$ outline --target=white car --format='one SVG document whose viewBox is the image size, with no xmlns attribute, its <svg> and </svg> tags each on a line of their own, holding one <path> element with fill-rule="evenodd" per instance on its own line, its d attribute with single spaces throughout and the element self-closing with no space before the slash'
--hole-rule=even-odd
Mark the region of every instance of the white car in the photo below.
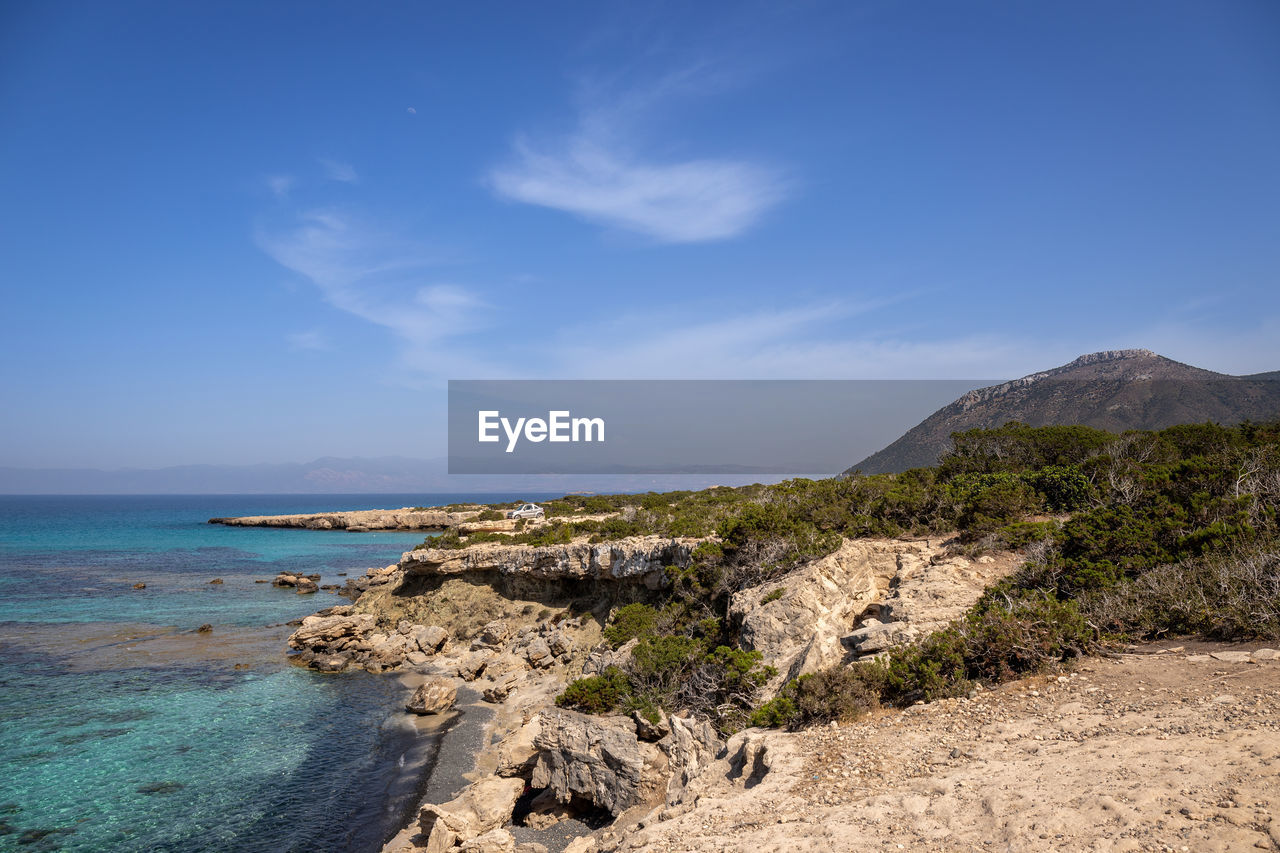
<svg viewBox="0 0 1280 853">
<path fill-rule="evenodd" d="M 537 505 L 532 503 L 526 503 L 515 509 L 509 510 L 506 514 L 507 519 L 529 519 L 542 518 L 546 515 L 544 509 Z"/>
</svg>

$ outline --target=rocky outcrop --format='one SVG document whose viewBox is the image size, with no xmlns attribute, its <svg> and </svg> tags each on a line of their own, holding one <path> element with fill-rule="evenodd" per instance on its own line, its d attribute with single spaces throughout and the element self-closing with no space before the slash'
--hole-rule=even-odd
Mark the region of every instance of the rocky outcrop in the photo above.
<svg viewBox="0 0 1280 853">
<path fill-rule="evenodd" d="M 595 717 L 555 708 L 543 712 L 540 730 L 533 742 L 538 751 L 530 782 L 532 787 L 549 789 L 560 803 L 568 803 L 578 798 L 616 815 L 634 806 L 660 799 L 666 783 L 669 764 L 667 757 L 658 747 L 638 739 L 633 721 L 624 717 Z"/>
<path fill-rule="evenodd" d="M 320 530 L 346 530 L 354 532 L 376 530 L 436 531 L 452 528 L 473 518 L 479 513 L 480 509 L 454 512 L 433 508 L 422 509 L 403 508 L 394 510 L 370 510 L 270 516 L 223 517 L 209 519 L 208 523 L 235 526 L 298 528 Z"/>
<path fill-rule="evenodd" d="M 299 653 L 296 657 L 313 669 L 329 672 L 340 671 L 354 664 L 375 672 L 398 668 L 406 663 L 422 663 L 446 646 L 448 635 L 442 628 L 401 622 L 393 633 L 378 632 L 376 616 L 354 612 L 353 605 L 342 605 L 324 610 L 303 619 L 301 624 L 288 640 L 288 645 Z"/>
<path fill-rule="evenodd" d="M 305 584 L 315 585 L 321 578 L 321 574 L 308 574 L 285 572 L 280 572 L 272 582 L 272 585 L 278 587 L 299 587 Z"/>
<path fill-rule="evenodd" d="M 592 544 L 584 542 L 546 546 L 512 545 L 484 543 L 460 549 L 421 548 L 404 554 L 398 566 L 408 576 L 496 573 L 503 575 L 518 575 L 540 580 L 597 581 L 638 581 L 653 590 L 666 585 L 665 569 L 670 566 L 684 567 L 690 563 L 692 549 L 702 540 L 649 536 L 627 538 L 608 543 Z"/>
<path fill-rule="evenodd" d="M 860 657 L 877 654 L 942 626 L 972 606 L 986 586 L 1013 570 L 1017 562 L 1015 555 L 985 556 L 974 560 L 948 553 L 940 543 L 925 541 L 847 539 L 836 552 L 806 564 L 787 575 L 733 595 L 729 616 L 738 627 L 743 648 L 760 651 L 766 661 L 779 671 L 767 687 L 772 692 L 791 679 Z"/>
<path fill-rule="evenodd" d="M 524 780 L 511 778 L 489 777 L 470 785 L 456 799 L 440 805 L 430 804 L 424 805 L 419 813 L 418 827 L 426 842 L 426 850 L 434 853 L 446 851 L 466 844 L 506 825 L 510 820 L 516 801 L 524 790 Z M 506 849 L 513 849 L 513 843 Z"/>
<path fill-rule="evenodd" d="M 408 712 L 420 715 L 437 714 L 446 712 L 452 708 L 456 700 L 457 688 L 452 681 L 442 678 L 433 678 L 419 686 L 412 695 L 405 708 Z"/>
<path fill-rule="evenodd" d="M 847 656 L 840 639 L 851 631 L 863 610 L 882 595 L 897 572 L 903 552 L 924 548 L 906 543 L 870 540 L 849 540 L 831 555 L 808 563 L 784 577 L 734 594 L 730 608 L 730 617 L 740 628 L 740 641 L 745 649 L 759 651 L 779 672 L 769 685 L 773 691 L 791 678 L 841 663 Z"/>
</svg>

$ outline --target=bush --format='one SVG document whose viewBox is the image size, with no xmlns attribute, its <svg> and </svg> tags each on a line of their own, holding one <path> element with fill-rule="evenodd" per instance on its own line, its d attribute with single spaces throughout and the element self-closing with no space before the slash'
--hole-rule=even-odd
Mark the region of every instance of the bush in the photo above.
<svg viewBox="0 0 1280 853">
<path fill-rule="evenodd" d="M 1223 640 L 1280 640 L 1280 548 L 1275 543 L 1238 549 L 1232 553 L 1192 558 L 1150 569 L 1130 582 L 1087 599 L 1087 611 L 1105 630 L 1147 639 L 1167 634 L 1199 634 Z"/>
<path fill-rule="evenodd" d="M 651 606 L 640 603 L 633 603 L 619 609 L 610 623 L 603 631 L 603 637 L 616 649 L 631 639 L 652 634 L 659 613 Z"/>
<path fill-rule="evenodd" d="M 563 693 L 556 697 L 556 704 L 591 714 L 606 714 L 613 710 L 629 695 L 630 687 L 628 679 L 624 673 L 616 667 L 609 667 L 603 674 L 578 679 L 568 685 Z"/>
<path fill-rule="evenodd" d="M 785 588 L 779 587 L 774 589 L 761 598 L 760 605 L 766 605 L 783 597 L 785 593 Z"/>
<path fill-rule="evenodd" d="M 1088 653 L 1096 648 L 1099 640 L 1098 631 L 1090 626 L 1075 601 L 1059 601 L 1051 595 L 1029 593 L 1017 598 L 993 596 L 982 599 L 961 623 L 960 631 L 964 641 L 965 674 L 967 678 L 987 682 L 1000 682 L 1043 670 L 1053 665 Z"/>
<path fill-rule="evenodd" d="M 849 667 L 836 667 L 802 676 L 787 683 L 775 698 L 764 704 L 750 716 L 752 726 L 797 728 L 834 721 L 851 722 L 866 712 L 879 706 L 885 680 L 885 669 L 878 664 L 860 663 Z"/>
</svg>

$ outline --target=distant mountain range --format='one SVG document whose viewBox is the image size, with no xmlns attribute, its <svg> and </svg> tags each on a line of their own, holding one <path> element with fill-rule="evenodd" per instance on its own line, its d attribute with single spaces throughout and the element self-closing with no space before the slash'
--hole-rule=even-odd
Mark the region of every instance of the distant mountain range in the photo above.
<svg viewBox="0 0 1280 853">
<path fill-rule="evenodd" d="M 867 474 L 894 472 L 935 464 L 950 447 L 950 434 L 970 429 L 997 427 L 1014 420 L 1036 426 L 1078 424 L 1116 432 L 1131 429 L 1158 429 L 1184 423 L 1262 421 L 1280 417 L 1280 371 L 1243 376 L 1230 376 L 1176 362 L 1145 349 L 1103 351 L 1084 355 L 1069 364 L 1005 383 L 972 391 L 931 415 L 887 447 L 845 470 L 845 475 L 858 471 Z"/>
<path fill-rule="evenodd" d="M 758 476 L 708 473 L 704 476 L 592 475 L 448 475 L 446 459 L 425 460 L 405 457 L 355 458 L 326 457 L 306 463 L 244 465 L 189 465 L 150 469 L 45 469 L 0 467 L 0 494 L 384 494 L 391 495 L 540 494 L 578 491 L 617 492 L 702 488 L 713 485 L 737 485 L 762 479 Z"/>
</svg>

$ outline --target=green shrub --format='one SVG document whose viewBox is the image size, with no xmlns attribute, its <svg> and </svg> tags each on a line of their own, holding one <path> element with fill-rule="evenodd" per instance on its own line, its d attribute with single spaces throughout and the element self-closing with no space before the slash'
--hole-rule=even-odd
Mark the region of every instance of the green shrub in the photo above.
<svg viewBox="0 0 1280 853">
<path fill-rule="evenodd" d="M 779 587 L 774 589 L 761 598 L 760 603 L 762 606 L 768 604 L 773 601 L 779 600 L 785 593 L 785 588 Z"/>
<path fill-rule="evenodd" d="M 1012 549 L 1019 550 L 1038 542 L 1055 539 L 1060 529 L 1059 525 L 1053 521 L 1041 522 L 1016 522 L 1005 526 L 996 531 L 996 536 L 1004 546 Z"/>
<path fill-rule="evenodd" d="M 641 603 L 632 603 L 619 609 L 612 620 L 603 630 L 603 636 L 615 649 L 633 638 L 645 636 L 652 633 L 659 614 L 652 606 Z"/>
<path fill-rule="evenodd" d="M 886 678 L 885 670 L 881 665 L 872 663 L 859 663 L 849 667 L 839 666 L 802 676 L 787 683 L 776 697 L 758 708 L 749 718 L 752 726 L 797 728 L 834 721 L 851 722 L 866 712 L 879 706 Z"/>
<path fill-rule="evenodd" d="M 629 695 L 630 687 L 627 676 L 617 667 L 609 667 L 603 674 L 578 679 L 569 684 L 564 692 L 557 696 L 555 701 L 557 705 L 592 714 L 605 714 L 614 710 Z"/>
</svg>

